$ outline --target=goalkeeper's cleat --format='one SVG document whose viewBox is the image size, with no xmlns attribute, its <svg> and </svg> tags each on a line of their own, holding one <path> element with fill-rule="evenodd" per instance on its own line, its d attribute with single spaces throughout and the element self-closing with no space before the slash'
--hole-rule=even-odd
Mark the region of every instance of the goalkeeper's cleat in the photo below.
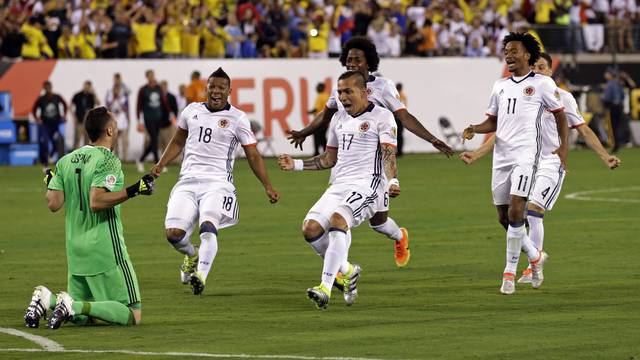
<svg viewBox="0 0 640 360">
<path fill-rule="evenodd" d="M 503 275 L 503 279 L 502 284 L 500 290 L 501 293 L 505 295 L 510 295 L 515 293 L 515 274 L 509 273 L 504 273 Z"/>
<path fill-rule="evenodd" d="M 180 272 L 181 282 L 184 284 L 189 284 L 191 276 L 196 270 L 198 262 L 198 250 L 196 246 L 196 250 L 194 256 L 190 257 L 185 254 L 182 265 L 180 267 Z"/>
<path fill-rule="evenodd" d="M 359 264 L 350 264 L 350 268 L 346 275 L 344 275 L 343 282 L 343 296 L 347 306 L 350 306 L 356 302 L 358 296 L 357 285 L 358 280 L 362 269 Z"/>
<path fill-rule="evenodd" d="M 404 267 L 408 264 L 410 257 L 409 243 L 409 239 L 408 232 L 406 228 L 400 228 L 402 235 L 402 239 L 398 241 L 395 241 L 394 248 L 394 256 L 397 267 Z"/>
<path fill-rule="evenodd" d="M 32 297 L 24 316 L 24 319 L 27 327 L 32 328 L 38 328 L 39 324 L 40 318 L 46 318 L 46 314 L 48 307 L 49 309 L 52 294 L 50 290 L 44 286 L 37 286 L 33 292 Z"/>
<path fill-rule="evenodd" d="M 531 284 L 534 289 L 538 289 L 542 284 L 544 279 L 543 270 L 544 265 L 548 258 L 548 254 L 544 251 L 540 251 L 540 258 L 536 261 L 531 263 L 532 274 L 531 275 Z"/>
<path fill-rule="evenodd" d="M 326 289 L 321 283 L 320 285 L 307 289 L 307 297 L 312 301 L 313 301 L 318 309 L 326 309 L 328 305 L 330 297 L 330 290 Z"/>
<path fill-rule="evenodd" d="M 47 328 L 52 329 L 57 329 L 65 322 L 69 321 L 73 316 L 75 314 L 72 308 L 73 300 L 69 294 L 65 292 L 61 292 L 57 295 L 56 306 L 52 314 L 47 323 Z"/>
<path fill-rule="evenodd" d="M 199 295 L 204 291 L 206 279 L 203 278 L 200 273 L 196 271 L 191 274 L 190 281 L 191 286 L 193 294 L 195 295 Z"/>
<path fill-rule="evenodd" d="M 522 276 L 518 279 L 517 283 L 522 284 L 524 284 L 531 283 L 532 275 L 532 271 L 531 267 L 527 267 L 522 273 Z"/>
</svg>

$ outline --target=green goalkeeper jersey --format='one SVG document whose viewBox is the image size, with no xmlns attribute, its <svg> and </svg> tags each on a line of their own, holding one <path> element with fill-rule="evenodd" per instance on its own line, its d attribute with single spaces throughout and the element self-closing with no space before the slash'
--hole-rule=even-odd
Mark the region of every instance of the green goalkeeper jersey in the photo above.
<svg viewBox="0 0 640 360">
<path fill-rule="evenodd" d="M 123 187 L 124 176 L 121 167 L 121 162 L 108 148 L 86 145 L 61 158 L 56 164 L 55 173 L 49 184 L 48 189 L 64 191 L 66 220 L 65 226 L 68 269 L 71 274 L 85 276 L 94 275 L 108 271 L 128 258 L 126 247 L 124 243 L 122 224 L 120 220 L 120 205 L 108 209 L 95 212 L 91 211 L 89 201 L 91 188 L 103 188 L 109 191 L 120 191 Z"/>
</svg>

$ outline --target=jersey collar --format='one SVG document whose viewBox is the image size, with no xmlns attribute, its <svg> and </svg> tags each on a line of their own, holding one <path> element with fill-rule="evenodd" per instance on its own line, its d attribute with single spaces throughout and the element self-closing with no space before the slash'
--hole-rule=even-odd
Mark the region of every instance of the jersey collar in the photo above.
<svg viewBox="0 0 640 360">
<path fill-rule="evenodd" d="M 521 79 L 522 80 L 516 81 L 513 76 L 513 74 L 510 78 L 514 83 L 518 84 L 522 82 L 528 78 L 530 77 L 534 77 L 535 75 L 536 74 L 532 71 L 531 71 L 525 76 Z"/>
<path fill-rule="evenodd" d="M 202 103 L 205 107 L 210 113 L 214 113 L 222 111 L 226 111 L 230 110 L 231 105 L 227 102 L 227 103 L 222 109 L 218 110 L 214 110 L 210 109 L 207 103 L 208 102 L 204 102 Z"/>
<path fill-rule="evenodd" d="M 369 102 L 369 104 L 365 110 L 358 114 L 354 116 L 351 117 L 356 118 L 364 114 L 364 113 L 371 112 L 375 106 L 373 103 Z"/>
<path fill-rule="evenodd" d="M 375 81 L 376 77 L 373 75 L 369 75 L 368 80 L 367 78 L 367 82 L 371 82 Z"/>
</svg>

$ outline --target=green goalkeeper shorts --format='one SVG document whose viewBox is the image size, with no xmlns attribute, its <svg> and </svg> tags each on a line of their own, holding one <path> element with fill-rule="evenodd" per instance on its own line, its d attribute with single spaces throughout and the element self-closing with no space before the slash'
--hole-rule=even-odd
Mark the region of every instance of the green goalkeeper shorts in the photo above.
<svg viewBox="0 0 640 360">
<path fill-rule="evenodd" d="M 140 308 L 141 298 L 136 274 L 128 259 L 124 262 L 105 272 L 89 276 L 85 276 L 68 274 L 68 293 L 75 301 L 90 301 L 94 302 L 103 301 L 116 301 L 133 308 Z"/>
</svg>

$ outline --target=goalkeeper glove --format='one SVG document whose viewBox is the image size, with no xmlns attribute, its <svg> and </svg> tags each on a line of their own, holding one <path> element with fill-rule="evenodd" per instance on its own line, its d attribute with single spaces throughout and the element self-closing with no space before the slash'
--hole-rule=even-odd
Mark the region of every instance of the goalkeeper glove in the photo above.
<svg viewBox="0 0 640 360">
<path fill-rule="evenodd" d="M 49 184 L 55 174 L 54 170 L 50 169 L 46 169 L 45 171 L 45 175 L 43 181 L 43 182 L 45 185 L 45 187 L 48 187 Z"/>
<path fill-rule="evenodd" d="M 128 198 L 132 198 L 138 195 L 150 195 L 153 193 L 155 184 L 154 181 L 154 177 L 148 174 L 142 177 L 142 178 L 132 185 L 126 188 Z"/>
</svg>

